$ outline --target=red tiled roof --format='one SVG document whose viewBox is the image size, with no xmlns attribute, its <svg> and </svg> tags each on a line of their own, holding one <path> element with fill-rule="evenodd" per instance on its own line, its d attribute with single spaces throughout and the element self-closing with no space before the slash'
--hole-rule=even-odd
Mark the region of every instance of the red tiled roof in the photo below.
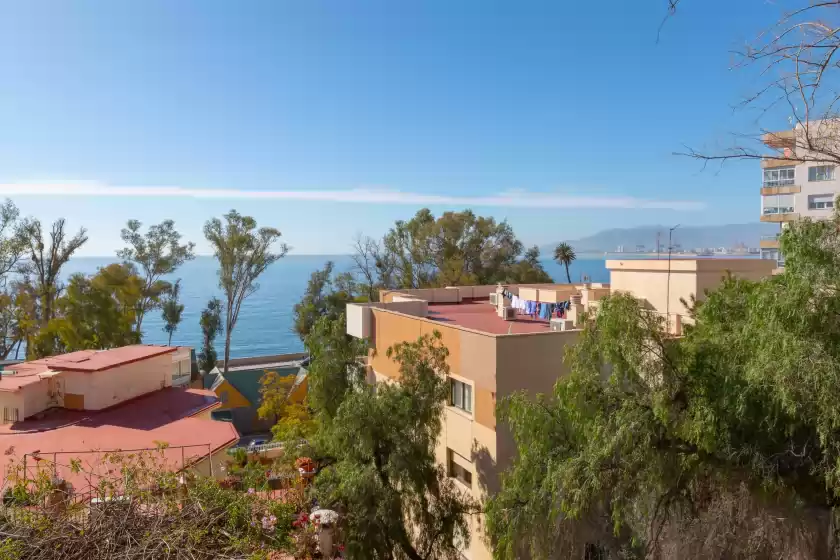
<svg viewBox="0 0 840 560">
<path fill-rule="evenodd" d="M 24 454 L 36 452 L 50 463 L 55 458 L 60 467 L 60 476 L 70 481 L 78 489 L 88 482 L 81 473 L 72 473 L 68 467 L 70 459 L 80 459 L 88 472 L 101 467 L 103 454 L 110 451 L 152 449 L 164 443 L 169 446 L 163 453 L 167 463 L 179 469 L 183 459 L 188 464 L 237 441 L 239 436 L 231 423 L 193 417 L 198 413 L 218 403 L 216 396 L 210 391 L 176 388 L 166 388 L 100 412 L 59 410 L 49 413 L 41 420 L 28 420 L 0 427 L 0 484 L 4 478 L 7 467 L 13 462 L 20 462 Z M 195 446 L 183 450 L 178 446 Z M 34 463 L 30 455 L 29 464 Z"/>
<path fill-rule="evenodd" d="M 107 350 L 87 350 L 46 358 L 32 362 L 26 362 L 26 364 L 42 364 L 53 370 L 89 372 L 96 372 L 132 363 L 164 354 L 176 352 L 179 347 L 147 345 L 133 345 Z"/>
<path fill-rule="evenodd" d="M 85 350 L 57 356 L 26 362 L 8 367 L 6 371 L 14 371 L 14 374 L 0 374 L 0 391 L 15 391 L 19 388 L 40 381 L 39 375 L 49 371 L 70 371 L 91 373 L 101 371 L 170 353 L 176 352 L 178 347 L 148 345 L 134 345 L 108 350 Z"/>
<path fill-rule="evenodd" d="M 506 321 L 498 316 L 495 306 L 490 305 L 486 300 L 479 300 L 455 304 L 429 304 L 427 314 L 427 318 L 446 324 L 451 324 L 490 334 L 520 334 L 540 332 L 550 331 L 549 321 L 537 318 L 533 319 L 528 315 L 519 315 L 515 321 Z"/>
</svg>

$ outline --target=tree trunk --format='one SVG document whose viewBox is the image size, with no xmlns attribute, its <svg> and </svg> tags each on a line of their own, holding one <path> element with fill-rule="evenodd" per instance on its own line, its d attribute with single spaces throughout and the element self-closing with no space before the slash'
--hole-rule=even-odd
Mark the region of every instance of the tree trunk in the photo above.
<svg viewBox="0 0 840 560">
<path fill-rule="evenodd" d="M 171 330 L 169 333 L 168 346 L 171 346 L 171 341 L 173 333 Z"/>
<path fill-rule="evenodd" d="M 570 275 L 569 267 L 569 263 L 568 262 L 564 262 L 567 276 L 568 283 L 570 284 L 572 283 Z"/>
<path fill-rule="evenodd" d="M 226 329 L 225 353 L 224 356 L 224 369 L 223 373 L 228 373 L 228 365 L 230 354 L 230 350 L 231 334 L 230 329 Z"/>
</svg>

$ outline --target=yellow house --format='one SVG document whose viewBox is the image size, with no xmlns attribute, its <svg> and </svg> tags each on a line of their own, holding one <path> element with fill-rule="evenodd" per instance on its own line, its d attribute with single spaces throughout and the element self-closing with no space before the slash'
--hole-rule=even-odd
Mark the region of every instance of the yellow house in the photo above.
<svg viewBox="0 0 840 560">
<path fill-rule="evenodd" d="M 258 411 L 262 401 L 261 389 L 263 376 L 270 371 L 275 372 L 282 376 L 296 375 L 296 380 L 288 398 L 301 402 L 305 398 L 307 385 L 306 376 L 307 370 L 299 365 L 285 365 L 281 367 L 257 367 L 249 366 L 231 369 L 225 374 L 220 373 L 217 368 L 205 376 L 205 381 L 218 398 L 222 405 L 214 413 L 214 418 L 227 420 L 233 422 L 238 431 L 243 434 L 266 432 L 272 427 L 267 421 L 259 418 Z"/>
</svg>

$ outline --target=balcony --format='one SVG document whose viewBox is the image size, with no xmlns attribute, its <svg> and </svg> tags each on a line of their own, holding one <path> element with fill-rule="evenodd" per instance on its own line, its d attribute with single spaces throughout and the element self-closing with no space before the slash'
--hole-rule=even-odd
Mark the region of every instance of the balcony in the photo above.
<svg viewBox="0 0 840 560">
<path fill-rule="evenodd" d="M 760 248 L 765 249 L 779 249 L 779 238 L 780 234 L 776 234 L 774 235 L 767 235 L 761 236 L 760 241 Z"/>
<path fill-rule="evenodd" d="M 765 208 L 762 216 L 761 216 L 759 221 L 776 223 L 793 221 L 799 218 L 799 213 L 793 212 L 793 208 Z"/>
<path fill-rule="evenodd" d="M 775 185 L 772 183 L 781 183 L 781 181 L 766 181 L 761 189 L 761 195 L 794 194 L 801 193 L 801 187 L 792 183 L 784 185 Z"/>
<path fill-rule="evenodd" d="M 796 130 L 794 129 L 777 132 L 770 132 L 763 135 L 762 140 L 764 144 L 772 148 L 781 149 L 787 148 L 794 149 L 796 144 Z"/>
<path fill-rule="evenodd" d="M 803 161 L 794 159 L 791 157 L 766 157 L 761 160 L 760 165 L 762 169 L 771 169 L 783 167 L 791 167 L 803 163 Z"/>
</svg>

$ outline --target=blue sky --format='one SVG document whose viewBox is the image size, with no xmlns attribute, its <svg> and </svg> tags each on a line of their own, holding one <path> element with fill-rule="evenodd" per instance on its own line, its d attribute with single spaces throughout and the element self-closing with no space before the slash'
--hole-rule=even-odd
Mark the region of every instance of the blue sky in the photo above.
<svg viewBox="0 0 840 560">
<path fill-rule="evenodd" d="M 655 42 L 667 0 L 578 2 L 473 0 L 408 2 L 380 1 L 201 1 L 141 0 L 123 1 L 0 1 L 0 194 L 11 195 L 23 213 L 48 221 L 65 216 L 72 227 L 86 226 L 92 237 L 83 254 L 108 255 L 120 246 L 118 231 L 130 217 L 150 224 L 170 217 L 206 253 L 201 233 L 203 221 L 233 207 L 281 230 L 296 253 L 345 253 L 355 232 L 379 236 L 397 219 L 407 219 L 423 205 L 437 212 L 471 206 L 476 212 L 508 219 L 522 240 L 529 244 L 576 238 L 612 227 L 678 223 L 694 225 L 754 222 L 758 216 L 759 164 L 747 162 L 703 171 L 696 161 L 671 155 L 685 145 L 712 150 L 732 145 L 730 133 L 755 129 L 755 114 L 732 111 L 732 105 L 755 87 L 755 72 L 730 70 L 731 51 L 778 17 L 781 7 L 762 0 L 686 0 Z M 785 115 L 767 115 L 760 126 L 784 129 Z"/>
</svg>

